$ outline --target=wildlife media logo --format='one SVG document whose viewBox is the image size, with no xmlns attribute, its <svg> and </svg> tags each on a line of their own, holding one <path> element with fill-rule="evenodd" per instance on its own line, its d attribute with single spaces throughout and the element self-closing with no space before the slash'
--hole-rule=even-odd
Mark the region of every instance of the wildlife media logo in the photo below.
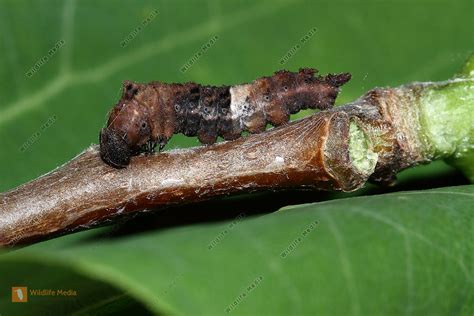
<svg viewBox="0 0 474 316">
<path fill-rule="evenodd" d="M 28 294 L 28 287 L 16 286 L 12 288 L 12 303 L 24 303 L 28 302 L 28 296 L 34 296 L 65 297 L 74 297 L 78 296 L 77 291 L 72 289 L 59 289 L 55 290 L 51 289 L 30 289 Z"/>
<path fill-rule="evenodd" d="M 28 294 L 27 287 L 12 287 L 12 302 L 15 303 L 24 303 L 28 302 Z"/>
</svg>

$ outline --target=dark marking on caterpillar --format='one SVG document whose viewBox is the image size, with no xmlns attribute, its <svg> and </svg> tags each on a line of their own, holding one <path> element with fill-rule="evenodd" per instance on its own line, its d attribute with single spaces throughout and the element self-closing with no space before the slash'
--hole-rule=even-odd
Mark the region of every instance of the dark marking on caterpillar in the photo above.
<svg viewBox="0 0 474 316">
<path fill-rule="evenodd" d="M 161 151 L 173 134 L 180 133 L 189 136 L 197 136 L 202 144 L 213 144 L 220 135 L 226 140 L 232 140 L 240 137 L 242 132 L 258 133 L 263 131 L 268 123 L 274 126 L 279 126 L 288 122 L 291 115 L 307 108 L 324 110 L 333 106 L 340 87 L 352 78 L 349 73 L 329 74 L 325 76 L 315 75 L 316 69 L 304 68 L 296 72 L 281 70 L 270 76 L 257 79 L 251 83 L 232 86 L 206 86 L 193 83 L 170 83 L 153 82 L 146 84 L 136 83 L 129 81 L 124 81 L 122 97 L 110 112 L 107 127 L 102 129 L 99 136 L 101 157 L 107 163 L 117 168 L 127 167 L 131 156 L 153 152 L 157 144 Z"/>
</svg>

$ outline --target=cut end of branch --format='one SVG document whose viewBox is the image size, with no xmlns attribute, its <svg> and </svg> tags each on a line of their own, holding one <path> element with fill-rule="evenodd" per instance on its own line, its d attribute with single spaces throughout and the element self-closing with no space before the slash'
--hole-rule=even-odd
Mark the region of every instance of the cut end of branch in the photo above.
<svg viewBox="0 0 474 316">
<path fill-rule="evenodd" d="M 349 129 L 350 128 L 349 132 L 350 136 L 349 141 L 349 153 L 351 161 L 354 166 L 359 172 L 368 176 L 374 172 L 377 162 L 378 158 L 378 154 L 373 150 L 373 146 L 369 137 L 365 133 L 357 124 L 357 123 L 351 120 Z"/>
</svg>

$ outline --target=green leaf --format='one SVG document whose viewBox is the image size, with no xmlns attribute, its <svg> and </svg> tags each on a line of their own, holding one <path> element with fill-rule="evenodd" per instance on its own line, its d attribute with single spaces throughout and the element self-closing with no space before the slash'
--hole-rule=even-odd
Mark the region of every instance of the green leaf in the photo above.
<svg viewBox="0 0 474 316">
<path fill-rule="evenodd" d="M 9 297 L 0 296 L 0 309 L 7 314 L 38 314 L 48 306 L 61 311 L 82 310 L 84 305 L 100 306 L 117 298 L 117 294 L 124 290 L 131 306 L 142 304 L 151 312 L 190 315 L 224 315 L 229 307 L 234 315 L 260 314 L 279 315 L 348 315 L 414 314 L 419 315 L 471 315 L 474 311 L 474 280 L 473 257 L 474 218 L 472 208 L 474 185 L 423 191 L 400 192 L 393 194 L 337 200 L 286 208 L 272 214 L 251 218 L 243 214 L 229 221 L 215 224 L 203 224 L 143 233 L 121 238 L 105 235 L 98 229 L 53 240 L 4 255 L 0 258 L 0 283 L 4 292 L 12 286 L 21 285 L 31 288 L 77 289 L 77 299 L 29 296 L 29 302 L 12 304 Z"/>
</svg>

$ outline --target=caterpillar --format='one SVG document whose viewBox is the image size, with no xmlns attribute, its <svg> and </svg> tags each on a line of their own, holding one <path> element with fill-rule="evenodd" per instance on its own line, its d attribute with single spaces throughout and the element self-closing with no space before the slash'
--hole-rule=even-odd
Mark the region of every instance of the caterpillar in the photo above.
<svg viewBox="0 0 474 316">
<path fill-rule="evenodd" d="M 352 78 L 349 73 L 316 75 L 317 69 L 303 68 L 296 72 L 283 70 L 275 72 L 272 76 L 258 78 L 250 83 L 231 86 L 207 86 L 191 82 L 185 83 L 170 83 L 152 82 L 145 84 L 125 80 L 121 98 L 109 113 L 107 126 L 100 131 L 99 137 L 101 158 L 110 165 L 117 168 L 127 167 L 132 156 L 152 152 L 158 144 L 160 152 L 174 133 L 182 133 L 187 136 L 196 136 L 203 145 L 215 143 L 219 135 L 226 140 L 233 140 L 241 136 L 241 132 L 258 133 L 264 131 L 268 123 L 274 126 L 279 126 L 288 122 L 291 114 L 307 108 L 324 110 L 333 106 L 340 87 Z"/>
</svg>

